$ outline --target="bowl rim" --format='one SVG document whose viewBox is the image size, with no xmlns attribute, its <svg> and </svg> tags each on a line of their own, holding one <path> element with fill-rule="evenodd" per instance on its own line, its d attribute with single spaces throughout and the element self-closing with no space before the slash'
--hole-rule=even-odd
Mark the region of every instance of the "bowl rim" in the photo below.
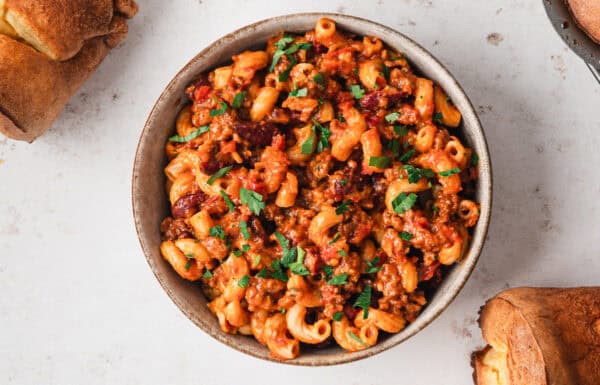
<svg viewBox="0 0 600 385">
<path fill-rule="evenodd" d="M 448 308 L 462 290 L 474 270 L 483 249 L 488 233 L 493 202 L 492 167 L 488 143 L 478 115 L 469 97 L 453 75 L 436 57 L 411 38 L 392 28 L 374 21 L 356 16 L 329 12 L 301 12 L 274 16 L 246 25 L 216 39 L 191 58 L 172 78 L 156 100 L 140 133 L 136 149 L 132 171 L 131 192 L 132 210 L 137 237 L 149 267 L 161 286 L 168 296 L 184 315 L 204 332 L 218 341 L 238 351 L 259 359 L 276 363 L 297 366 L 329 366 L 353 362 L 376 355 L 402 343 L 415 335 L 431 324 Z M 136 182 L 139 177 L 140 149 L 163 99 L 169 94 L 179 78 L 185 75 L 196 62 L 202 60 L 206 54 L 218 47 L 221 41 L 231 39 L 241 33 L 250 33 L 259 26 L 270 23 L 282 23 L 293 17 L 327 17 L 346 22 L 358 21 L 383 30 L 395 38 L 403 39 L 405 43 L 411 45 L 411 53 L 424 57 L 439 67 L 435 69 L 464 97 L 473 125 L 472 131 L 478 135 L 483 151 L 478 150 L 479 162 L 487 165 L 485 175 L 479 175 L 482 201 L 480 218 L 483 222 L 477 232 L 481 235 L 476 243 L 469 243 L 467 251 L 461 262 L 469 261 L 463 268 L 462 274 L 457 277 L 458 284 L 452 288 L 452 293 L 442 301 L 435 311 L 424 316 L 420 313 L 412 325 L 419 323 L 411 332 L 394 339 L 399 334 L 391 335 L 385 340 L 367 349 L 347 354 L 335 359 L 319 356 L 310 361 L 296 359 L 285 361 L 278 360 L 268 355 L 262 355 L 250 348 L 231 342 L 230 338 L 241 338 L 237 335 L 230 335 L 221 331 L 213 332 L 203 320 L 193 316 L 181 302 L 154 266 L 151 251 L 143 239 L 136 198 Z"/>
</svg>

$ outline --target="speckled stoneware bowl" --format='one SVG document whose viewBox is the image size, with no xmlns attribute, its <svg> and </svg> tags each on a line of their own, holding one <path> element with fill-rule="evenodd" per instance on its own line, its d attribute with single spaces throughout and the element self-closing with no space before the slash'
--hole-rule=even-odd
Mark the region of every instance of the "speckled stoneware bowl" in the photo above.
<svg viewBox="0 0 600 385">
<path fill-rule="evenodd" d="M 174 122 L 177 114 L 187 101 L 184 92 L 185 87 L 198 74 L 228 62 L 231 56 L 246 49 L 263 46 L 269 37 L 282 31 L 303 32 L 312 29 L 319 18 L 325 16 L 335 20 L 339 28 L 361 35 L 372 35 L 380 37 L 388 45 L 405 54 L 415 70 L 442 86 L 462 113 L 463 119 L 459 134 L 478 155 L 480 177 L 477 189 L 477 199 L 481 204 L 481 214 L 468 250 L 461 262 L 455 265 L 415 322 L 409 325 L 400 333 L 381 338 L 375 346 L 359 352 L 348 353 L 336 346 L 320 349 L 302 349 L 300 357 L 285 363 L 310 366 L 339 364 L 371 356 L 394 346 L 414 335 L 434 320 L 453 300 L 466 282 L 476 263 L 484 242 L 490 217 L 492 189 L 490 161 L 486 141 L 476 112 L 462 89 L 453 77 L 431 54 L 402 34 L 382 25 L 364 19 L 338 14 L 305 13 L 276 17 L 247 26 L 224 37 L 209 46 L 192 59 L 174 78 L 159 97 L 147 121 L 140 138 L 134 165 L 132 185 L 133 212 L 140 242 L 150 267 L 169 296 L 187 317 L 203 330 L 216 339 L 240 351 L 262 359 L 272 360 L 267 349 L 250 337 L 226 334 L 221 331 L 216 319 L 209 311 L 205 298 L 196 284 L 181 279 L 161 256 L 159 250 L 161 235 L 159 230 L 162 219 L 169 213 L 163 169 L 167 162 L 164 150 L 165 141 L 174 132 Z"/>
</svg>

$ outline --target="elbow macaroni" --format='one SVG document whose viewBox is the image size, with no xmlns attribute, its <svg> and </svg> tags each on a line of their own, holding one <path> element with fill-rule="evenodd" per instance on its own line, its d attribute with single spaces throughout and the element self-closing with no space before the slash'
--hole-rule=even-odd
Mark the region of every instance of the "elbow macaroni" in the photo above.
<svg viewBox="0 0 600 385">
<path fill-rule="evenodd" d="M 398 333 L 414 320 L 427 301 L 424 288 L 437 286 L 445 271 L 438 266 L 457 263 L 468 245 L 469 230 L 478 223 L 480 205 L 470 196 L 477 174 L 474 155 L 457 132 L 449 132 L 460 125 L 461 114 L 438 85 L 413 73 L 407 60 L 374 36 L 354 37 L 338 29 L 334 20 L 322 18 L 304 35 L 281 34 L 270 39 L 265 50 L 245 51 L 233 56 L 231 62 L 197 78 L 185 91 L 191 102 L 175 118 L 173 135 L 165 146 L 168 162 L 164 169 L 171 212 L 161 225 L 163 240 L 159 248 L 166 264 L 185 280 L 200 281 L 210 309 L 223 332 L 251 335 L 277 359 L 290 360 L 300 355 L 301 343 L 317 345 L 333 342 L 351 353 L 375 345 L 380 332 Z"/>
</svg>

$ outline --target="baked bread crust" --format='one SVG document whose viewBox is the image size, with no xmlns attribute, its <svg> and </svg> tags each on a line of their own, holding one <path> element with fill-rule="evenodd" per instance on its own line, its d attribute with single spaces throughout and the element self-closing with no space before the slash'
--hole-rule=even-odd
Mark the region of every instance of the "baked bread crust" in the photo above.
<svg viewBox="0 0 600 385">
<path fill-rule="evenodd" d="M 485 365 L 485 356 L 492 349 L 505 352 L 509 383 L 505 385 L 597 385 L 600 381 L 600 287 L 586 287 L 565 289 L 551 288 L 518 288 L 505 291 L 488 301 L 482 309 L 479 322 L 485 340 L 490 346 L 483 350 L 474 354 L 475 380 L 477 385 L 499 385 L 491 381 L 487 372 L 491 369 Z"/>
<path fill-rule="evenodd" d="M 8 34 L 2 34 L 0 28 L 0 132 L 13 139 L 31 142 L 45 131 L 58 116 L 70 98 L 87 78 L 91 75 L 111 49 L 120 43 L 127 35 L 127 18 L 132 17 L 137 11 L 137 4 L 131 0 L 103 0 L 99 1 L 87 0 L 45 0 L 29 1 L 7 0 L 5 5 L 7 16 L 11 13 L 22 15 L 25 20 L 36 26 L 27 31 L 36 34 L 38 42 L 44 42 L 43 47 L 29 43 L 21 34 L 23 30 L 19 27 L 15 27 L 19 40 Z M 55 60 L 56 57 L 68 60 Z M 61 23 L 67 25 L 63 30 Z"/>
<path fill-rule="evenodd" d="M 600 1 L 594 0 L 565 0 L 570 12 L 578 26 L 594 41 L 600 44 Z"/>
</svg>

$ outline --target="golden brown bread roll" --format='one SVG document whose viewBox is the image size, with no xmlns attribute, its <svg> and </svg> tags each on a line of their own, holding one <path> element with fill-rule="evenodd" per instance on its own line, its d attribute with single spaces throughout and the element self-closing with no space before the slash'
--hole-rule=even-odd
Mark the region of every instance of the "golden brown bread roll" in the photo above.
<svg viewBox="0 0 600 385">
<path fill-rule="evenodd" d="M 120 43 L 127 36 L 127 20 L 137 12 L 137 4 L 132 0 L 0 0 L 0 132 L 11 138 L 31 142 L 46 130 L 58 116 L 69 99 L 96 68 L 111 49 Z"/>
<path fill-rule="evenodd" d="M 565 289 L 545 288 L 519 288 L 507 290 L 500 293 L 486 303 L 482 310 L 479 322 L 484 338 L 489 345 L 484 349 L 474 354 L 475 381 L 477 385 L 600 385 L 600 287 L 586 287 Z"/>
<path fill-rule="evenodd" d="M 591 39 L 600 44 L 600 0 L 566 0 L 566 3 L 576 23 Z"/>
</svg>

